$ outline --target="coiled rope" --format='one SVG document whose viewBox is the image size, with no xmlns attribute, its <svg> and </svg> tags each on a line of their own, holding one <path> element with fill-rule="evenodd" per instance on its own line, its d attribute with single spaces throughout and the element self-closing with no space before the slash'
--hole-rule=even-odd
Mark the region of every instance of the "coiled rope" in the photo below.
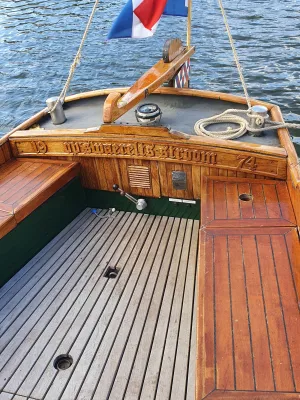
<svg viewBox="0 0 300 400">
<path fill-rule="evenodd" d="M 260 115 L 251 112 L 251 101 L 248 92 L 247 86 L 244 77 L 241 64 L 240 64 L 237 52 L 228 21 L 225 9 L 222 0 L 218 0 L 231 47 L 238 72 L 243 89 L 248 108 L 247 110 L 229 109 L 222 113 L 208 118 L 202 119 L 196 122 L 194 128 L 196 135 L 206 136 L 223 139 L 235 139 L 241 137 L 248 131 L 254 133 L 282 128 L 291 128 L 300 129 L 300 124 L 286 123 L 280 123 L 268 120 L 268 126 L 263 128 L 264 120 Z M 239 125 L 235 128 L 228 126 L 227 130 L 219 131 L 207 130 L 206 127 L 215 124 L 219 124 L 222 123 L 229 123 Z M 255 118 L 255 125 L 260 128 L 254 128 L 251 126 L 246 118 L 234 114 L 246 114 L 250 120 Z"/>
<path fill-rule="evenodd" d="M 83 47 L 89 30 L 94 16 L 96 12 L 99 1 L 100 0 L 95 0 L 95 2 L 90 16 L 87 23 L 82 39 L 75 57 L 73 63 L 72 63 L 70 68 L 68 77 L 64 86 L 56 102 L 51 110 L 49 110 L 49 113 L 54 111 L 56 108 L 59 102 L 64 103 L 67 92 L 69 88 L 76 69 L 80 62 Z"/>
</svg>

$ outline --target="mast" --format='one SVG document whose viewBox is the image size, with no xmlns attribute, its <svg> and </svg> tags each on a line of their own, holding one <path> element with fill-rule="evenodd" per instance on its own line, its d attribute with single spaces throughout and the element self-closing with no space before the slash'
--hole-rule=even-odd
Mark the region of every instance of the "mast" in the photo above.
<svg viewBox="0 0 300 400">
<path fill-rule="evenodd" d="M 187 25 L 187 47 L 190 48 L 191 44 L 191 25 L 192 7 L 192 0 L 188 0 L 188 8 Z"/>
</svg>

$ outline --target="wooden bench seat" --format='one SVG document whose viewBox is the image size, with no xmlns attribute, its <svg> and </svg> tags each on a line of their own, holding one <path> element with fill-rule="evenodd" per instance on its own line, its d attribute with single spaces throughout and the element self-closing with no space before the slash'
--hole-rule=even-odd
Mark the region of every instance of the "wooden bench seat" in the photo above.
<svg viewBox="0 0 300 400">
<path fill-rule="evenodd" d="M 4 236 L 33 211 L 78 174 L 79 170 L 79 164 L 71 162 L 52 160 L 30 159 L 15 159 L 6 163 L 0 167 L 0 238 Z"/>
<path fill-rule="evenodd" d="M 197 334 L 198 340 L 197 346 L 196 399 L 300 399 L 300 316 L 299 312 L 300 264 L 300 246 L 298 230 L 294 223 L 293 209 L 289 203 L 289 195 L 284 183 L 273 181 L 260 182 L 218 177 L 221 178 L 207 178 L 206 186 L 210 191 L 206 196 L 206 205 L 202 206 L 202 227 L 200 231 L 200 260 Z M 244 210 L 242 200 L 237 200 L 240 189 L 253 196 Z"/>
<path fill-rule="evenodd" d="M 0 238 L 4 236 L 10 231 L 17 226 L 16 219 L 15 221 L 14 215 L 11 214 L 5 211 L 0 210 Z"/>
</svg>

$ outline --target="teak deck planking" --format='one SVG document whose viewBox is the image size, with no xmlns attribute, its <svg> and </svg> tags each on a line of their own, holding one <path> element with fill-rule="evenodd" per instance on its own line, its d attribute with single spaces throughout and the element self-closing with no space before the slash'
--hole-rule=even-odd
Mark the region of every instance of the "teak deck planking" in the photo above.
<svg viewBox="0 0 300 400">
<path fill-rule="evenodd" d="M 99 399 L 164 398 L 194 400 L 195 346 L 195 315 L 194 310 L 199 221 L 119 212 L 111 219 L 99 219 L 87 209 L 52 242 L 0 290 L 0 332 L 1 338 L 0 357 L 0 391 L 3 396 L 10 393 L 35 399 Z M 62 373 L 55 371 L 52 360 L 60 353 L 70 353 L 75 361 L 70 368 Z M 108 265 L 119 267 L 118 278 L 109 280 L 102 275 Z M 103 210 L 99 214 L 104 217 L 107 211 Z"/>
</svg>

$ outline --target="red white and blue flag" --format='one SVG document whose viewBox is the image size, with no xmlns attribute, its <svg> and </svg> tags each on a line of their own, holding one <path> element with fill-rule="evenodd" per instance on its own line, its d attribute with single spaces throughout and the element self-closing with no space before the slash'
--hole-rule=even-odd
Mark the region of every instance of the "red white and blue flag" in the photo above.
<svg viewBox="0 0 300 400">
<path fill-rule="evenodd" d="M 156 29 L 162 15 L 170 15 L 187 17 L 188 13 L 188 0 L 128 0 L 120 14 L 115 21 L 110 32 L 109 31 L 108 39 L 121 38 L 145 38 L 153 35 Z"/>
<path fill-rule="evenodd" d="M 188 83 L 190 74 L 190 59 L 188 59 L 182 66 L 178 72 L 174 77 L 174 87 L 177 88 L 184 88 L 187 83 Z"/>
</svg>

